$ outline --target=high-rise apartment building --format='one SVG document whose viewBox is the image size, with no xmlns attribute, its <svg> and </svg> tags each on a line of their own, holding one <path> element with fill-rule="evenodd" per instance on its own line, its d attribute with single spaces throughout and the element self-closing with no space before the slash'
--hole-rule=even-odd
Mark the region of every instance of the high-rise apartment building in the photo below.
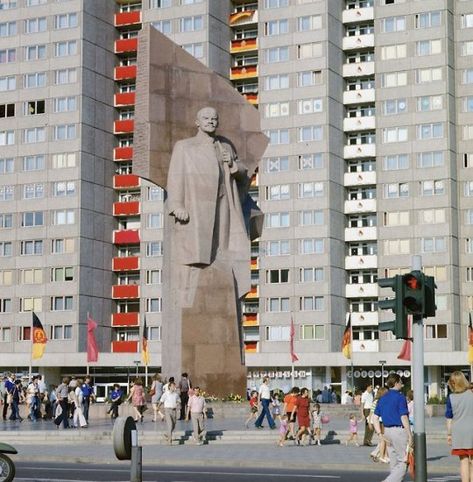
<svg viewBox="0 0 473 482">
<path fill-rule="evenodd" d="M 396 359 L 402 344 L 378 329 L 377 299 L 391 294 L 378 289 L 377 278 L 410 271 L 412 254 L 422 254 L 424 271 L 437 278 L 437 315 L 425 323 L 427 379 L 432 395 L 440 390 L 450 370 L 466 367 L 467 319 L 473 308 L 473 201 L 473 67 L 473 6 L 466 0 L 114 0 L 0 0 L 0 366 L 22 370 L 28 366 L 31 311 L 37 312 L 51 338 L 40 367 L 55 375 L 84 371 L 87 312 L 100 322 L 97 331 L 101 349 L 100 362 L 91 368 L 99 384 L 138 370 L 140 329 L 146 317 L 153 369 L 160 366 L 161 293 L 163 190 L 133 176 L 133 126 L 137 36 L 143 23 L 150 23 L 212 69 L 227 77 L 258 109 L 270 143 L 251 190 L 266 215 L 264 234 L 252 247 L 252 289 L 243 304 L 244 338 L 250 386 L 267 372 L 282 389 L 290 384 L 289 324 L 295 321 L 296 383 L 317 389 L 328 383 L 342 389 L 353 380 L 358 387 L 383 380 L 379 366 L 409 373 L 409 364 Z M 340 352 L 341 336 L 349 313 L 353 329 L 353 369 Z"/>
</svg>

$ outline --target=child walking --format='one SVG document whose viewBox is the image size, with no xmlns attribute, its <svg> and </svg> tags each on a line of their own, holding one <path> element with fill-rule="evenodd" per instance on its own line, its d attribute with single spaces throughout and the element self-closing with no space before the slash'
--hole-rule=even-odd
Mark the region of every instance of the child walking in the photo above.
<svg viewBox="0 0 473 482">
<path fill-rule="evenodd" d="M 280 423 L 281 421 L 281 404 L 280 397 L 278 393 L 274 394 L 271 404 L 272 406 L 272 414 L 274 421 L 279 420 Z"/>
<path fill-rule="evenodd" d="M 288 430 L 288 418 L 287 414 L 282 414 L 280 417 L 279 435 L 280 435 L 278 443 L 279 447 L 283 447 L 285 442 Z"/>
<path fill-rule="evenodd" d="M 252 419 L 256 420 L 257 419 L 258 409 L 258 392 L 252 390 L 249 401 L 250 409 L 250 413 L 248 418 L 245 423 L 245 427 L 248 428 L 248 424 Z"/>
<path fill-rule="evenodd" d="M 313 423 L 312 430 L 313 428 L 312 434 L 314 441 L 315 445 L 321 445 L 321 440 L 320 442 L 321 434 L 321 430 L 322 426 L 320 410 L 320 404 L 316 403 L 312 412 L 312 419 Z"/>
<path fill-rule="evenodd" d="M 349 431 L 350 435 L 348 439 L 346 440 L 345 444 L 347 447 L 349 443 L 353 441 L 357 447 L 358 445 L 359 447 L 358 436 L 357 437 L 358 420 L 355 414 L 350 414 L 349 419 Z"/>
</svg>

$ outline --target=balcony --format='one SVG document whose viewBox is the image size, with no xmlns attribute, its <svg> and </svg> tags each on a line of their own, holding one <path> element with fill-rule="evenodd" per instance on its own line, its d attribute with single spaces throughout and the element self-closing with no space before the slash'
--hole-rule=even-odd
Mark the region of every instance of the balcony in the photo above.
<svg viewBox="0 0 473 482">
<path fill-rule="evenodd" d="M 258 351 L 258 342 L 245 342 L 245 353 L 257 353 Z"/>
<path fill-rule="evenodd" d="M 128 201 L 126 202 L 117 202 L 113 203 L 113 216 L 118 216 L 139 215 L 140 213 L 140 201 Z"/>
<path fill-rule="evenodd" d="M 134 129 L 134 120 L 132 119 L 128 119 L 126 120 L 115 120 L 114 123 L 114 134 L 119 134 L 132 133 Z"/>
<path fill-rule="evenodd" d="M 133 53 L 137 51 L 138 47 L 138 39 L 136 38 L 131 38 L 129 39 L 119 39 L 115 41 L 115 52 L 116 54 L 123 53 Z"/>
<path fill-rule="evenodd" d="M 342 41 L 342 46 L 343 50 L 348 50 L 370 48 L 374 48 L 374 34 L 369 34 L 359 35 L 344 37 Z"/>
<path fill-rule="evenodd" d="M 344 174 L 344 186 L 347 187 L 351 186 L 376 185 L 376 171 L 368 171 L 366 172 L 349 172 Z"/>
<path fill-rule="evenodd" d="M 379 344 L 378 340 L 353 340 L 353 352 L 378 352 L 379 350 Z"/>
<path fill-rule="evenodd" d="M 230 14 L 229 18 L 229 22 L 230 26 L 244 25 L 258 22 L 258 14 L 257 10 L 246 10 L 237 12 Z"/>
<path fill-rule="evenodd" d="M 346 285 L 346 298 L 357 298 L 368 297 L 372 298 L 374 297 L 378 297 L 378 285 L 375 283 L 364 283 L 360 284 L 352 284 Z"/>
<path fill-rule="evenodd" d="M 235 80 L 255 78 L 258 76 L 258 65 L 249 65 L 247 66 L 237 66 L 231 68 L 230 76 L 230 80 Z"/>
<path fill-rule="evenodd" d="M 352 326 L 370 326 L 377 325 L 379 319 L 377 310 L 374 312 L 363 312 L 351 313 L 351 320 Z"/>
<path fill-rule="evenodd" d="M 135 65 L 131 65 L 127 66 L 119 66 L 115 67 L 114 74 L 114 80 L 120 80 L 135 79 L 137 75 L 137 66 Z"/>
<path fill-rule="evenodd" d="M 246 293 L 245 299 L 255 299 L 259 298 L 259 291 L 257 286 L 253 286 L 247 294 Z"/>
<path fill-rule="evenodd" d="M 115 147 L 114 150 L 114 160 L 117 161 L 131 160 L 133 156 L 133 148 L 131 147 Z"/>
<path fill-rule="evenodd" d="M 140 268 L 140 256 L 130 256 L 128 257 L 114 257 L 112 261 L 112 270 L 121 272 L 124 271 L 138 271 Z"/>
<path fill-rule="evenodd" d="M 377 239 L 377 227 L 359 227 L 354 228 L 345 228 L 345 241 L 347 242 L 358 241 L 363 242 L 361 241 L 373 240 Z"/>
<path fill-rule="evenodd" d="M 257 38 L 251 38 L 247 39 L 242 39 L 232 40 L 230 50 L 231 53 L 238 53 L 252 51 L 258 49 L 258 45 Z"/>
<path fill-rule="evenodd" d="M 122 175 L 115 175 L 113 178 L 113 185 L 114 189 L 123 189 L 136 188 L 140 187 L 141 183 L 140 177 L 135 175 L 129 174 Z"/>
<path fill-rule="evenodd" d="M 344 206 L 344 214 L 352 214 L 370 212 L 376 212 L 377 208 L 376 199 L 361 199 L 359 200 L 351 200 L 345 201 Z"/>
<path fill-rule="evenodd" d="M 138 351 L 139 342 L 137 340 L 134 340 L 130 341 L 112 341 L 112 352 L 115 353 L 137 353 Z"/>
<path fill-rule="evenodd" d="M 132 11 L 130 12 L 124 12 L 116 13 L 114 19 L 114 23 L 115 27 L 127 26 L 132 25 L 141 24 L 141 11 Z"/>
<path fill-rule="evenodd" d="M 257 105 L 258 103 L 258 94 L 252 93 L 246 93 L 242 94 L 249 103 L 253 105 Z"/>
<path fill-rule="evenodd" d="M 115 107 L 128 106 L 134 106 L 135 102 L 136 95 L 135 92 L 128 92 L 126 93 L 119 93 L 115 94 L 114 99 L 114 105 Z"/>
<path fill-rule="evenodd" d="M 259 268 L 259 258 L 251 258 L 250 265 L 251 270 L 258 270 Z"/>
<path fill-rule="evenodd" d="M 256 303 L 242 303 L 242 311 L 245 315 L 246 317 L 246 314 L 258 314 L 259 312 L 259 305 Z"/>
<path fill-rule="evenodd" d="M 257 313 L 253 314 L 247 313 L 249 314 L 244 315 L 243 318 L 243 326 L 248 326 L 246 327 L 253 326 L 258 326 L 259 324 L 259 320 L 258 315 Z"/>
<path fill-rule="evenodd" d="M 378 267 L 377 264 L 377 255 L 366 255 L 362 256 L 345 256 L 345 269 L 350 270 L 370 269 L 374 269 Z"/>
<path fill-rule="evenodd" d="M 128 230 L 115 230 L 113 233 L 113 243 L 118 245 L 139 244 L 140 242 L 140 234 L 138 229 L 130 229 Z"/>
<path fill-rule="evenodd" d="M 376 157 L 376 144 L 358 144 L 356 145 L 352 145 L 344 146 L 344 159 L 350 159 L 372 157 Z"/>
<path fill-rule="evenodd" d="M 135 299 L 139 298 L 139 284 L 132 284 L 128 285 L 116 285 L 112 286 L 112 299 Z"/>
<path fill-rule="evenodd" d="M 343 11 L 342 16 L 342 23 L 354 23 L 363 22 L 371 20 L 374 20 L 374 7 L 364 7 L 366 8 L 347 9 Z"/>
<path fill-rule="evenodd" d="M 374 75 L 375 70 L 375 66 L 374 62 L 360 62 L 358 63 L 354 63 L 344 64 L 342 69 L 343 77 L 356 77 L 363 76 L 363 77 L 367 76 Z"/>
<path fill-rule="evenodd" d="M 132 312 L 130 313 L 112 313 L 112 326 L 139 326 L 139 312 Z"/>
<path fill-rule="evenodd" d="M 343 128 L 345 132 L 357 131 L 362 130 L 374 130 L 376 126 L 376 120 L 375 116 L 366 116 L 362 117 L 345 118 L 343 122 Z"/>
<path fill-rule="evenodd" d="M 344 105 L 373 103 L 375 102 L 375 89 L 361 89 L 355 90 L 347 91 L 343 93 L 343 101 Z"/>
</svg>

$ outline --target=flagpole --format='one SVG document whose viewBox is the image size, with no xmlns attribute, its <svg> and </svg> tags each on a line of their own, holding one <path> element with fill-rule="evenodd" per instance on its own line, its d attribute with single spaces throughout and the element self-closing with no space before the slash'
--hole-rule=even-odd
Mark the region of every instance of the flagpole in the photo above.
<svg viewBox="0 0 473 482">
<path fill-rule="evenodd" d="M 34 334 L 33 317 L 34 312 L 32 310 L 32 319 L 31 332 L 30 339 L 31 343 L 30 350 L 29 365 L 28 374 L 28 378 L 29 384 L 32 380 L 32 362 L 34 338 Z"/>
<path fill-rule="evenodd" d="M 149 386 L 148 385 L 148 366 L 146 363 L 145 368 L 145 387 Z"/>
</svg>

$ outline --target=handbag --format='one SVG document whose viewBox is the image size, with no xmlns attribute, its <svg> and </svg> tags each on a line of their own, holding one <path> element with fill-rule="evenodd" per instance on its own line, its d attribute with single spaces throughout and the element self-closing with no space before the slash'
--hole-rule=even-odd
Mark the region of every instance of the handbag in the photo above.
<svg viewBox="0 0 473 482">
<path fill-rule="evenodd" d="M 330 419 L 328 415 L 322 415 L 320 420 L 321 420 L 322 425 L 323 424 L 328 424 L 330 421 Z"/>
<path fill-rule="evenodd" d="M 8 404 L 12 404 L 13 402 L 13 395 L 12 393 L 8 393 L 7 395 L 6 402 Z"/>
<path fill-rule="evenodd" d="M 414 451 L 412 447 L 408 447 L 407 450 L 407 461 L 409 474 L 413 481 L 414 479 L 415 481 L 415 462 Z"/>
</svg>

